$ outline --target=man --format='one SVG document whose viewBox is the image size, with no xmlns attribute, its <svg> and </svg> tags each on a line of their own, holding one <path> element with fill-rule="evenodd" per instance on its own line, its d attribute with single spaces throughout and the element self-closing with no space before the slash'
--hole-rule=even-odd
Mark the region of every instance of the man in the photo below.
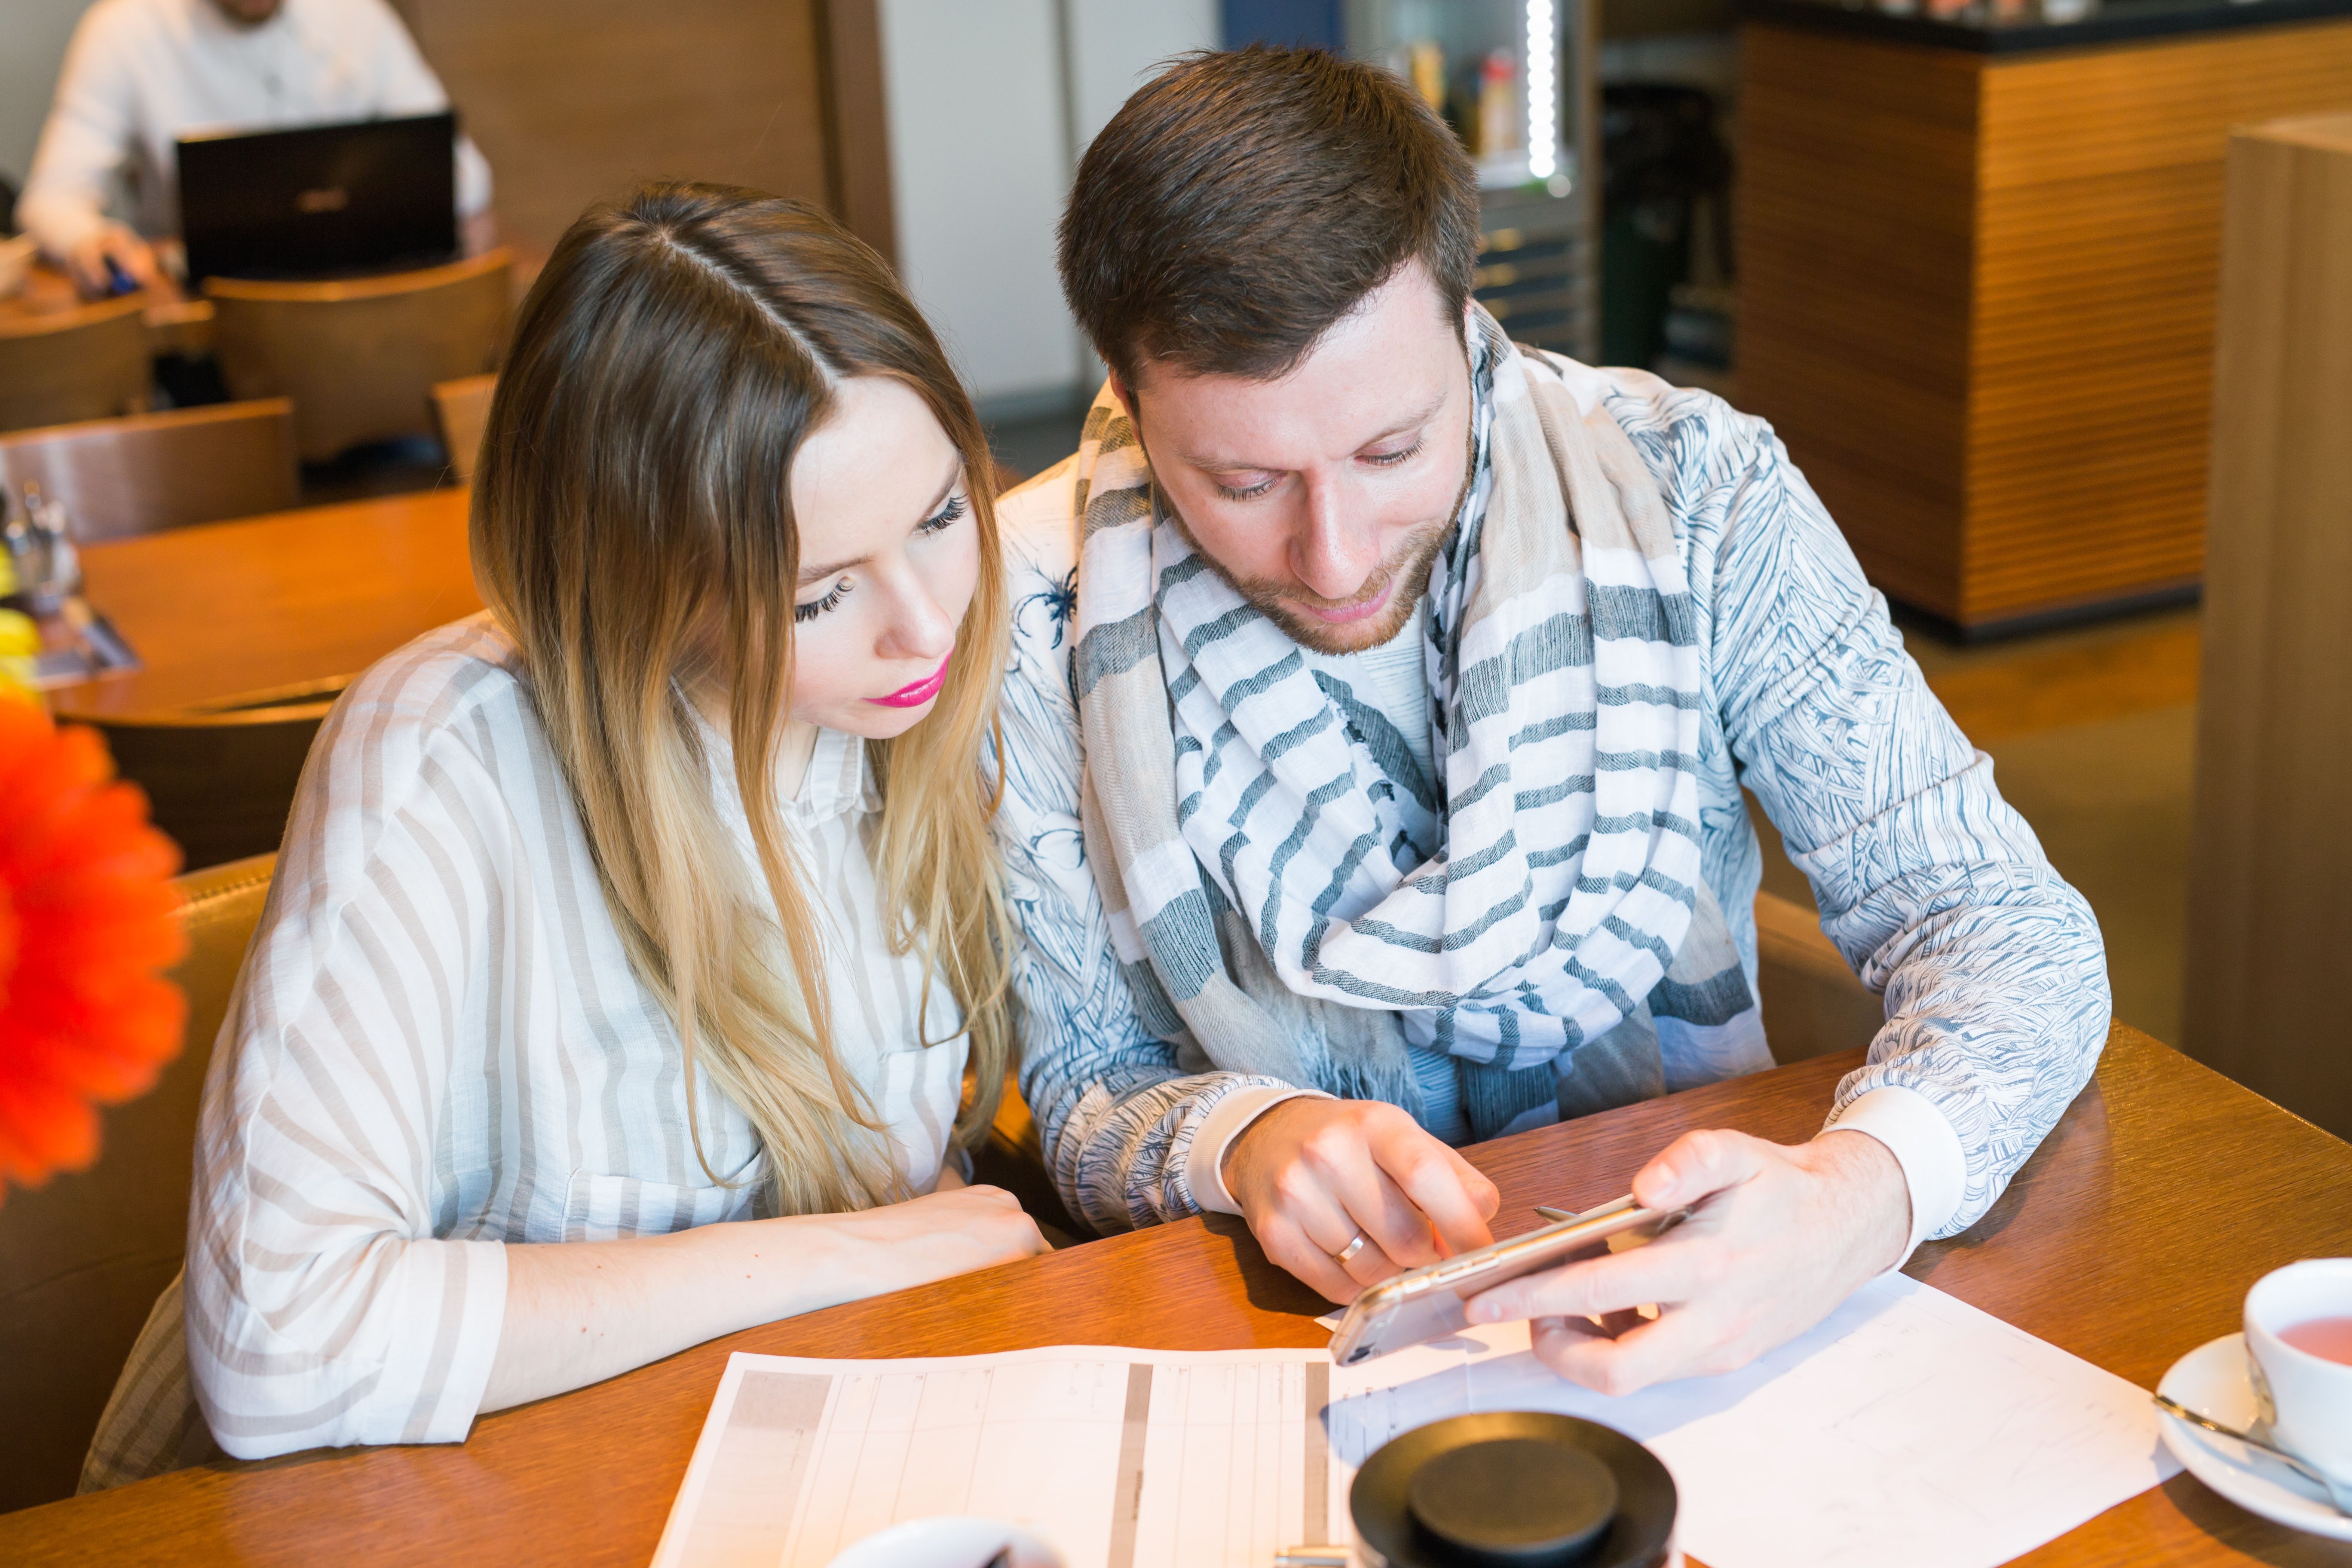
<svg viewBox="0 0 2352 1568">
<path fill-rule="evenodd" d="M 1076 456 L 1000 503 L 1017 606 L 1002 830 L 1023 931 L 1024 1086 L 1072 1210 L 1107 1229 L 1208 1209 L 1242 1214 L 1272 1258 L 1328 1297 L 1487 1240 L 1496 1192 L 1448 1147 L 1769 1065 L 1753 994 L 1759 850 L 1739 792 L 1753 789 L 1815 889 L 1825 929 L 1887 1005 L 1868 1064 L 1841 1083 L 1823 1133 L 1794 1148 L 1721 1131 L 1678 1138 L 1630 1180 L 1641 1202 L 1695 1214 L 1653 1246 L 1531 1276 L 1475 1299 L 1474 1321 L 1534 1320 L 1537 1353 L 1566 1375 L 1608 1392 L 1738 1365 L 1814 1323 L 1856 1286 L 1979 1217 L 2093 1070 L 2109 1001 L 2097 928 L 1926 687 L 1837 532 L 1767 427 L 1708 395 L 1514 348 L 1468 295 L 1478 241 L 1474 174 L 1443 124 L 1386 74 L 1315 53 L 1258 49 L 1186 59 L 1136 93 L 1085 155 L 1061 232 L 1065 290 L 1111 373 Z"/>
<path fill-rule="evenodd" d="M 91 295 L 111 292 L 109 263 L 140 287 L 167 287 L 154 247 L 178 231 L 175 141 L 198 129 L 249 131 L 437 112 L 448 107 L 442 87 L 383 0 L 98 0 L 77 26 L 17 211 L 17 223 Z M 469 140 L 459 138 L 457 203 L 469 249 L 488 243 L 490 171 Z M 115 180 L 128 174 L 134 198 L 135 226 L 106 216 Z"/>
</svg>

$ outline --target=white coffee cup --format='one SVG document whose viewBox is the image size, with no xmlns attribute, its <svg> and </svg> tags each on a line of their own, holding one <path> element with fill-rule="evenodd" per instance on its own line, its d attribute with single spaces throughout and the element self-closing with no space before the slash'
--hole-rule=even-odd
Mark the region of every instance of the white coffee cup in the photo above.
<svg viewBox="0 0 2352 1568">
<path fill-rule="evenodd" d="M 2263 1417 L 2278 1445 L 2335 1478 L 2352 1484 L 2352 1366 L 2304 1351 L 2278 1338 L 2278 1331 L 2319 1318 L 2352 1316 L 2352 1258 L 2299 1261 L 2264 1276 L 2249 1292 L 2242 1313 L 2252 1380 Z"/>
<path fill-rule="evenodd" d="M 1064 1560 L 1051 1544 L 1032 1532 L 1004 1521 L 973 1516 L 937 1516 L 906 1521 L 862 1538 L 836 1555 L 829 1568 L 985 1568 L 1002 1552 L 1008 1555 L 1011 1568 L 1065 1568 Z"/>
</svg>

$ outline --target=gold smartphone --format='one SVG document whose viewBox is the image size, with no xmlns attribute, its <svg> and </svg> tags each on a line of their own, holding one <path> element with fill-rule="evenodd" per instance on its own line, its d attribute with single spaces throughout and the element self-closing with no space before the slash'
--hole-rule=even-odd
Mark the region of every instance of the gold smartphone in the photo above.
<svg viewBox="0 0 2352 1568">
<path fill-rule="evenodd" d="M 1349 1306 L 1331 1339 L 1329 1350 L 1335 1363 L 1348 1366 L 1461 1331 L 1467 1325 L 1464 1313 L 1467 1299 L 1508 1280 L 1568 1261 L 1579 1252 L 1605 1246 L 1612 1237 L 1639 1234 L 1643 1239 L 1663 1232 L 1688 1212 L 1643 1208 L 1629 1196 L 1560 1222 L 1366 1287 Z"/>
</svg>

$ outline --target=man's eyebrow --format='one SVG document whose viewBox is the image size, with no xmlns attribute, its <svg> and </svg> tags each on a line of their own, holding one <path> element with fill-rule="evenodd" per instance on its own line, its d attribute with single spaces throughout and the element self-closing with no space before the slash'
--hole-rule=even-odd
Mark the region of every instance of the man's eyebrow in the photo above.
<svg viewBox="0 0 2352 1568">
<path fill-rule="evenodd" d="M 798 586 L 804 587 L 823 579 L 867 563 L 873 558 L 868 554 L 835 563 L 801 567 L 797 576 Z M 963 476 L 963 466 L 959 454 L 941 487 L 921 511 L 919 521 L 928 520 L 936 515 Z"/>
<path fill-rule="evenodd" d="M 1367 438 L 1359 448 L 1374 445 L 1426 424 L 1437 415 L 1445 401 L 1446 393 L 1441 393 L 1424 408 L 1402 419 L 1392 426 Z M 1244 461 L 1227 460 L 1189 453 L 1181 453 L 1182 461 L 1194 468 L 1213 471 L 1251 471 L 1263 466 Z"/>
</svg>

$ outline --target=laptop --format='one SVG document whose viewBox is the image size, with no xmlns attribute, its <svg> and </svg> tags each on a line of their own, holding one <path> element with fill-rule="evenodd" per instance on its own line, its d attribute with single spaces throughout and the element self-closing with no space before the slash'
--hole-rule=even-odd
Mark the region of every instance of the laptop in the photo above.
<svg viewBox="0 0 2352 1568">
<path fill-rule="evenodd" d="M 191 285 L 213 276 L 259 279 L 311 279 L 429 265 L 457 255 L 455 115 L 443 113 L 257 132 L 193 135 L 176 142 L 183 235 Z"/>
</svg>

